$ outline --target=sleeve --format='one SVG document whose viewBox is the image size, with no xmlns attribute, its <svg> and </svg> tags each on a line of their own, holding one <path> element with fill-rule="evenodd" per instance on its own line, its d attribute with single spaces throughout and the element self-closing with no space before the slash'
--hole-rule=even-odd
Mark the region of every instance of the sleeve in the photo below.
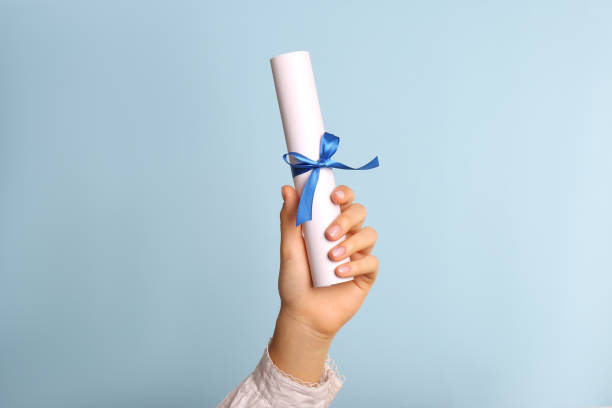
<svg viewBox="0 0 612 408">
<path fill-rule="evenodd" d="M 345 381 L 344 376 L 340 375 L 334 362 L 328 356 L 320 383 L 308 383 L 300 380 L 280 370 L 271 360 L 266 346 L 264 353 L 254 371 L 236 388 L 227 395 L 217 408 L 282 408 L 286 407 L 327 408 Z"/>
</svg>

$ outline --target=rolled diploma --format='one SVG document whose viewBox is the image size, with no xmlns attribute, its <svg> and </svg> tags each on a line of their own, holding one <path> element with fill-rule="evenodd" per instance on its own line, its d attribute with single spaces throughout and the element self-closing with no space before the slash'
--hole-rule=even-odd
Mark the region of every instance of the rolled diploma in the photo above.
<svg viewBox="0 0 612 408">
<path fill-rule="evenodd" d="M 296 152 L 315 160 L 319 160 L 320 142 L 324 127 L 309 52 L 297 51 L 276 56 L 270 60 L 288 152 Z M 329 225 L 340 213 L 340 207 L 331 201 L 331 193 L 336 186 L 332 168 L 321 168 L 313 200 L 312 220 L 303 223 L 303 235 L 306 245 L 312 280 L 314 287 L 322 287 L 352 280 L 352 277 L 340 278 L 335 273 L 335 269 L 338 265 L 348 262 L 348 258 L 342 261 L 336 262 L 329 259 L 328 254 L 331 248 L 346 238 L 344 237 L 337 241 L 329 241 L 325 236 L 325 231 Z M 293 178 L 295 187 L 300 197 L 306 181 L 310 175 L 310 171 Z"/>
</svg>

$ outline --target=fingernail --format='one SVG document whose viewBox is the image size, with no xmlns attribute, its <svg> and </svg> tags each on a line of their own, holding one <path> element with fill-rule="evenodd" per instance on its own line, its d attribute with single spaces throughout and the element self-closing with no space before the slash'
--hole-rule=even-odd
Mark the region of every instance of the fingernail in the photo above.
<svg viewBox="0 0 612 408">
<path fill-rule="evenodd" d="M 336 190 L 335 193 L 334 193 L 337 199 L 341 200 L 345 197 L 345 193 L 341 190 Z"/>
<path fill-rule="evenodd" d="M 281 193 L 283 200 L 284 201 L 285 201 L 284 188 L 284 186 L 282 186 L 281 189 Z"/>
<path fill-rule="evenodd" d="M 340 226 L 336 225 L 333 225 L 330 229 L 329 227 L 328 233 L 331 237 L 335 237 L 334 238 L 339 236 L 341 232 L 341 230 Z"/>
<path fill-rule="evenodd" d="M 350 266 L 349 266 L 345 264 L 338 267 L 337 272 L 340 275 L 346 275 L 348 274 L 350 270 Z"/>
<path fill-rule="evenodd" d="M 331 251 L 331 255 L 334 257 L 338 257 L 344 254 L 345 252 L 345 248 L 342 246 L 340 246 L 335 248 Z"/>
</svg>

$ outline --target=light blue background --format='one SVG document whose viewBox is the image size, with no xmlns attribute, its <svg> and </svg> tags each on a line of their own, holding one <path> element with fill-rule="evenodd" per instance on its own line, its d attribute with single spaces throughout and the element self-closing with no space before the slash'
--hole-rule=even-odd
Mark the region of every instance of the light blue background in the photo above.
<svg viewBox="0 0 612 408">
<path fill-rule="evenodd" d="M 268 58 L 283 52 L 306 49 L 311 52 L 326 128 L 342 138 L 337 159 L 357 166 L 378 153 L 383 167 L 364 173 L 337 172 L 337 182 L 354 187 L 379 235 L 380 277 L 362 311 L 338 334 L 330 353 L 348 379 L 334 405 L 340 407 L 579 407 L 612 404 L 612 4 L 606 1 L 544 2 L 369 2 L 1 1 L 0 20 L 0 407 L 209 407 L 215 405 L 254 368 L 270 335 L 279 303 L 277 293 L 280 185 L 291 182 L 289 170 L 280 158 L 285 147 Z"/>
</svg>

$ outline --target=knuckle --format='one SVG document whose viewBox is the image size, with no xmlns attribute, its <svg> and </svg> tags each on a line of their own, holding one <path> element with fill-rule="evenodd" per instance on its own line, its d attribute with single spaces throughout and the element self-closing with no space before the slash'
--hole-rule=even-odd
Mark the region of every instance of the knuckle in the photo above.
<svg viewBox="0 0 612 408">
<path fill-rule="evenodd" d="M 379 267 L 379 260 L 376 256 L 372 255 L 371 254 L 374 270 L 377 271 Z"/>
<path fill-rule="evenodd" d="M 337 219 L 337 221 L 336 221 L 341 228 L 344 232 L 348 230 L 350 225 L 350 220 L 346 214 L 341 214 Z"/>
<path fill-rule="evenodd" d="M 371 276 L 373 277 L 373 281 L 375 280 L 378 275 L 379 271 L 379 261 L 377 257 L 373 256 L 373 267 L 371 271 Z"/>
<path fill-rule="evenodd" d="M 367 213 L 365 208 L 362 204 L 356 203 L 352 205 L 352 215 L 355 220 L 363 222 L 364 221 L 367 215 Z"/>
<path fill-rule="evenodd" d="M 372 227 L 370 226 L 368 226 L 363 229 L 375 240 L 377 240 L 378 236 L 378 234 L 376 230 Z"/>
<path fill-rule="evenodd" d="M 347 254 L 352 254 L 354 250 L 354 243 L 352 239 L 347 239 L 341 243 L 341 247 L 342 245 L 345 249 Z"/>
<path fill-rule="evenodd" d="M 356 203 L 352 204 L 352 206 L 358 214 L 365 215 L 367 212 L 365 206 L 360 203 Z"/>
</svg>

